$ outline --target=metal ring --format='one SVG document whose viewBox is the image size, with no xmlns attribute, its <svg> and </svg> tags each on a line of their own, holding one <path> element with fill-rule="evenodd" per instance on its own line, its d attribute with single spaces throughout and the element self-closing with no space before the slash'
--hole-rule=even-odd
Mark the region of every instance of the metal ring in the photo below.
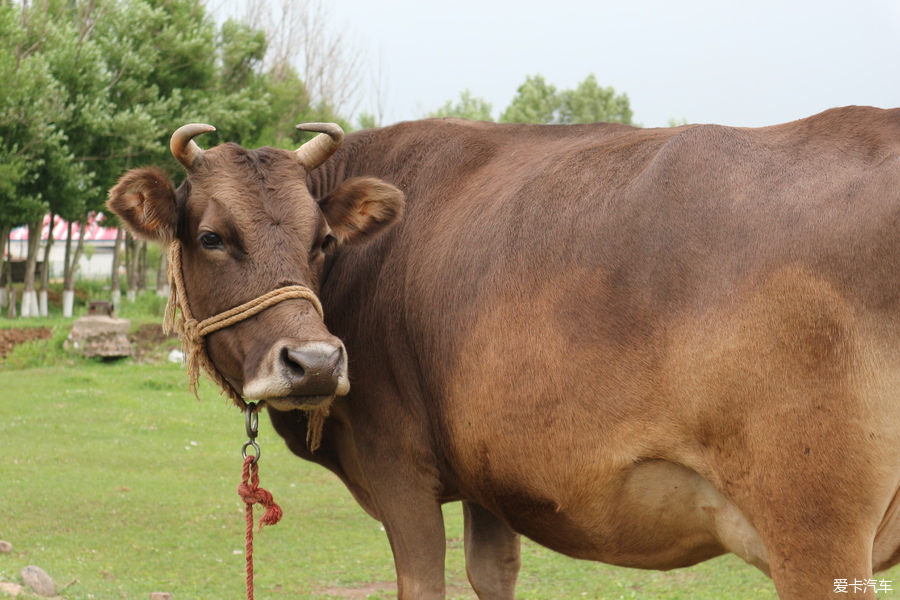
<svg viewBox="0 0 900 600">
<path fill-rule="evenodd" d="M 257 404 L 255 403 L 248 403 L 245 415 L 245 422 L 246 434 L 251 441 L 257 437 L 258 433 L 258 422 L 259 416 L 257 410 L 256 412 Z"/>
<path fill-rule="evenodd" d="M 247 452 L 247 448 L 251 446 L 253 447 L 255 452 L 255 456 L 253 457 L 252 464 L 256 464 L 260 458 L 261 452 L 259 445 L 253 440 L 249 440 L 243 444 L 241 451 L 242 455 L 242 458 L 246 459 L 248 456 Z"/>
</svg>

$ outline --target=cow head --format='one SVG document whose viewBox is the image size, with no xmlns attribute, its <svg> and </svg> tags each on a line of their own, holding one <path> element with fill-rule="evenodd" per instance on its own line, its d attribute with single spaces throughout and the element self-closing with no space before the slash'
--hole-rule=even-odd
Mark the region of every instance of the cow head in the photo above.
<svg viewBox="0 0 900 600">
<path fill-rule="evenodd" d="M 321 285 L 326 256 L 347 245 L 367 243 L 401 217 L 404 204 L 402 192 L 378 179 L 360 178 L 347 180 L 318 202 L 308 193 L 307 174 L 325 162 L 340 146 L 344 133 L 334 124 L 311 124 L 297 128 L 322 133 L 293 152 L 269 148 L 248 151 L 234 144 L 224 144 L 203 152 L 192 138 L 215 128 L 193 123 L 177 130 L 171 140 L 171 152 L 187 171 L 187 178 L 177 190 L 166 174 L 158 168 L 141 168 L 127 172 L 110 192 L 107 207 L 120 217 L 135 236 L 165 245 L 178 244 L 185 293 L 195 320 L 204 320 L 275 290 L 291 286 L 304 286 L 317 294 Z M 349 390 L 348 363 L 344 346 L 325 326 L 315 297 L 285 300 L 249 318 L 209 334 L 204 341 L 210 361 L 233 389 L 247 399 L 263 400 L 277 410 L 321 408 Z"/>
</svg>

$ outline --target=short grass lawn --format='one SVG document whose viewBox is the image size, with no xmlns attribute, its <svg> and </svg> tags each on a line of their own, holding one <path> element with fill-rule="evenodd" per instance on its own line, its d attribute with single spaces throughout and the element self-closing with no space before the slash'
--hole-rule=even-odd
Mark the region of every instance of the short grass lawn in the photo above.
<svg viewBox="0 0 900 600">
<path fill-rule="evenodd" d="M 206 385 L 198 402 L 185 391 L 186 379 L 180 366 L 87 362 L 73 365 L 0 372 L 0 507 L 0 538 L 14 544 L 13 554 L 0 555 L 0 581 L 20 582 L 20 572 L 26 565 L 38 565 L 52 576 L 66 598 L 74 600 L 145 599 L 154 591 L 171 592 L 176 600 L 216 600 L 244 597 L 244 507 L 236 492 L 241 467 L 240 448 L 245 439 L 243 416 Z M 290 455 L 263 415 L 260 421 L 261 481 L 284 510 L 283 522 L 256 535 L 257 599 L 395 598 L 393 564 L 382 526 L 365 515 L 332 473 Z M 773 586 L 765 576 L 733 557 L 723 557 L 694 567 L 665 573 L 624 569 L 569 559 L 525 541 L 518 597 L 523 600 L 574 599 L 776 599 Z M 457 504 L 445 509 L 448 526 L 448 598 L 472 599 L 463 564 L 461 512 Z M 900 583 L 900 568 L 880 577 Z"/>
</svg>

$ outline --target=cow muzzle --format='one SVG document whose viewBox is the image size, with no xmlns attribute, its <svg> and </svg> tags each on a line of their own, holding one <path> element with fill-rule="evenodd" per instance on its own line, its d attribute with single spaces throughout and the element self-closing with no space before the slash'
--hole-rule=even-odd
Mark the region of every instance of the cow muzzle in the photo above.
<svg viewBox="0 0 900 600">
<path fill-rule="evenodd" d="M 325 405 L 337 396 L 347 395 L 350 387 L 347 371 L 347 353 L 342 343 L 336 338 L 332 341 L 312 341 L 304 342 L 286 337 L 275 343 L 261 363 L 255 375 L 244 382 L 243 396 L 262 401 L 277 410 L 311 409 Z"/>
</svg>

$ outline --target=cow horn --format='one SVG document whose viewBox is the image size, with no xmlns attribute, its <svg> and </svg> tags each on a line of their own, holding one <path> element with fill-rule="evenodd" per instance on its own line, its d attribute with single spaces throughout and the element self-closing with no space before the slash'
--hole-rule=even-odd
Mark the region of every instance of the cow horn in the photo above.
<svg viewBox="0 0 900 600">
<path fill-rule="evenodd" d="M 193 138 L 200 134 L 215 131 L 215 127 L 206 124 L 198 123 L 192 123 L 183 126 L 177 129 L 172 136 L 170 142 L 170 149 L 173 156 L 190 172 L 200 159 L 204 151 L 193 141 Z"/>
<path fill-rule="evenodd" d="M 305 143 L 295 151 L 296 158 L 308 171 L 312 171 L 326 161 L 333 153 L 337 151 L 343 141 L 344 133 L 339 125 L 332 123 L 306 123 L 296 125 L 296 129 L 303 131 L 318 132 L 322 134 Z"/>
</svg>

